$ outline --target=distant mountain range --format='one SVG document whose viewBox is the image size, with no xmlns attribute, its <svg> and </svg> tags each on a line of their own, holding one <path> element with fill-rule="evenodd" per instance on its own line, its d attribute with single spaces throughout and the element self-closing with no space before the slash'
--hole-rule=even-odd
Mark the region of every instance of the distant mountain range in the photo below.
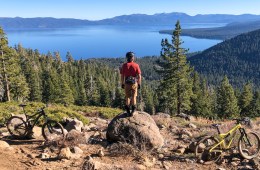
<svg viewBox="0 0 260 170">
<path fill-rule="evenodd" d="M 172 23 L 173 27 L 177 20 L 179 20 L 183 23 L 227 23 L 238 22 L 253 21 L 260 20 L 260 15 L 245 14 L 241 15 L 214 14 L 202 15 L 200 14 L 193 16 L 188 15 L 184 13 L 179 13 L 173 12 L 175 13 L 163 13 L 151 15 L 141 14 L 124 15 L 106 19 L 94 21 L 77 19 L 72 19 L 64 18 L 60 19 L 54 18 L 25 18 L 15 17 L 17 18 L 0 17 L 0 24 L 4 29 L 21 28 L 55 28 L 74 27 L 92 25 L 168 25 Z"/>
<path fill-rule="evenodd" d="M 244 83 L 249 82 L 254 83 L 258 88 L 260 85 L 260 29 L 247 33 L 242 34 L 218 44 L 200 53 L 189 58 L 190 63 L 195 67 L 195 70 L 201 73 L 211 82 L 215 83 L 220 82 L 224 75 L 227 75 L 231 82 L 237 86 L 241 87 Z"/>
</svg>

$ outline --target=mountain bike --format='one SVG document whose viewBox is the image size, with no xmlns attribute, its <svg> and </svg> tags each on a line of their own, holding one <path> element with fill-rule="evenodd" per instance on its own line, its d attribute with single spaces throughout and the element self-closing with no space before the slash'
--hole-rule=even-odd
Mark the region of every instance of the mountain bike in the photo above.
<svg viewBox="0 0 260 170">
<path fill-rule="evenodd" d="M 239 153 L 243 158 L 247 159 L 251 159 L 258 156 L 260 148 L 260 139 L 258 135 L 256 133 L 252 132 L 246 132 L 242 125 L 250 125 L 251 122 L 249 118 L 243 118 L 241 119 L 232 119 L 236 121 L 236 122 L 235 126 L 230 130 L 226 133 L 220 133 L 219 126 L 222 124 L 213 124 L 212 126 L 216 128 L 218 132 L 218 135 L 214 136 L 207 136 L 203 138 L 199 141 L 198 142 L 195 149 L 195 155 L 198 159 L 198 162 L 205 164 L 210 164 L 214 162 L 218 162 L 221 158 L 221 154 L 226 151 L 232 149 L 232 147 L 231 146 L 235 138 L 238 131 L 240 132 L 240 136 L 239 136 L 237 145 Z"/>
<path fill-rule="evenodd" d="M 47 115 L 44 111 L 45 107 L 38 109 L 38 110 L 35 114 L 31 115 L 27 115 L 24 108 L 27 106 L 24 104 L 18 105 L 23 108 L 23 111 L 25 116 L 25 120 L 21 117 L 17 116 L 13 116 L 8 119 L 6 125 L 9 132 L 13 137 L 18 138 L 24 138 L 29 137 L 33 134 L 33 130 L 34 126 L 38 123 L 40 118 L 43 117 L 44 119 L 44 123 L 42 127 L 42 135 L 46 141 L 48 141 L 60 138 L 64 139 L 64 130 L 62 125 L 56 121 L 49 119 Z"/>
</svg>

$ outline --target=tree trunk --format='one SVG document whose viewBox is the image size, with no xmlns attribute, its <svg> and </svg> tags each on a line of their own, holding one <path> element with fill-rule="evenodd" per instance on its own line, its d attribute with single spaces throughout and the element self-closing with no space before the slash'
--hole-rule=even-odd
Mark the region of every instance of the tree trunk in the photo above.
<svg viewBox="0 0 260 170">
<path fill-rule="evenodd" d="M 3 54 L 3 51 L 1 51 L 2 55 L 1 53 L 2 57 L 3 72 L 4 81 L 5 83 L 4 84 L 5 88 L 6 96 L 7 101 L 10 102 L 10 95 L 9 82 L 7 76 L 5 65 Z"/>
</svg>

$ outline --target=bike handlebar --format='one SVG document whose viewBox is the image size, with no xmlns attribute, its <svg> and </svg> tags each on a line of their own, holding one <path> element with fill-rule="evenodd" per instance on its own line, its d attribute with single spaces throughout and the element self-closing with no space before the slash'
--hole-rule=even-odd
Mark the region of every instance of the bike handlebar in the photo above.
<svg viewBox="0 0 260 170">
<path fill-rule="evenodd" d="M 246 124 L 244 125 L 249 125 L 251 122 L 249 117 L 246 117 L 242 118 L 235 118 L 231 120 L 235 120 L 238 122 L 236 123 Z"/>
<path fill-rule="evenodd" d="M 47 107 L 45 106 L 43 107 L 38 109 L 37 112 L 40 113 L 40 112 L 45 111 L 43 110 Z"/>
</svg>

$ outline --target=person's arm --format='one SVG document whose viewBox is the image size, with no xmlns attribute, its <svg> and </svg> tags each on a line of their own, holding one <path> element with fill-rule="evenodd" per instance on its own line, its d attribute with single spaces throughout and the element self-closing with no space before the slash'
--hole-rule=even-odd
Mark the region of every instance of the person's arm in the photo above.
<svg viewBox="0 0 260 170">
<path fill-rule="evenodd" d="M 138 74 L 137 77 L 137 82 L 140 86 L 141 84 L 141 74 Z"/>
<path fill-rule="evenodd" d="M 138 64 L 137 71 L 137 82 L 139 86 L 141 85 L 141 71 L 139 66 Z M 139 87 L 139 88 L 140 88 L 141 87 Z"/>
<path fill-rule="evenodd" d="M 123 85 L 125 81 L 125 77 L 122 73 L 121 75 L 121 84 Z"/>
</svg>

